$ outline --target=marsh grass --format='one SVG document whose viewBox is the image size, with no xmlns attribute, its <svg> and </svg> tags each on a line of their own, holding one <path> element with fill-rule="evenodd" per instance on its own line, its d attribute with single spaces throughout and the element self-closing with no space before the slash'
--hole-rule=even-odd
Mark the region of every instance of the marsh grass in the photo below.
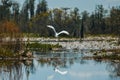
<svg viewBox="0 0 120 80">
<path fill-rule="evenodd" d="M 95 52 L 94 54 L 95 55 L 91 57 L 94 59 L 100 59 L 104 60 L 105 59 L 116 60 L 120 60 L 120 49 L 115 49 L 107 50 L 103 49 L 103 50 Z"/>
<path fill-rule="evenodd" d="M 32 50 L 36 50 L 42 52 L 46 52 L 52 50 L 54 48 L 62 48 L 62 46 L 58 44 L 45 44 L 39 43 L 35 42 L 37 43 L 31 43 L 27 44 L 26 48 Z"/>
<path fill-rule="evenodd" d="M 10 49 L 0 48 L 0 57 L 2 58 L 13 57 L 14 55 Z"/>
<path fill-rule="evenodd" d="M 20 56 L 19 53 L 19 52 L 23 46 L 22 42 L 18 39 L 14 40 L 16 41 L 9 41 L 5 42 L 4 40 L 4 42 L 0 42 L 0 57 L 1 59 L 10 58 L 15 58 Z"/>
</svg>

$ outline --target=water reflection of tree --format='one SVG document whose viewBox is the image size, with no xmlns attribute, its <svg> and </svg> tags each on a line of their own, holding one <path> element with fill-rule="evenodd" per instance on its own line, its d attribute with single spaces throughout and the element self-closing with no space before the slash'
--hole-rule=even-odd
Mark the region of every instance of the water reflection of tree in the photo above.
<svg viewBox="0 0 120 80">
<path fill-rule="evenodd" d="M 29 77 L 30 73 L 34 74 L 36 70 L 36 68 L 34 64 L 33 60 L 25 60 L 24 63 L 25 67 L 25 71 L 27 79 L 28 80 L 29 80 Z"/>
<path fill-rule="evenodd" d="M 6 61 L 0 61 L 0 74 L 2 78 L 2 80 L 22 80 L 23 76 L 23 75 L 22 72 L 23 74 L 22 69 L 22 63 L 20 62 Z"/>
<path fill-rule="evenodd" d="M 108 67 L 106 67 L 110 74 L 110 77 L 115 79 L 119 78 L 120 80 L 120 63 L 110 62 L 109 62 L 107 66 Z"/>
<path fill-rule="evenodd" d="M 73 66 L 75 62 L 76 63 L 85 64 L 86 62 L 84 59 L 80 58 L 82 56 L 77 53 L 73 54 L 75 53 L 62 53 L 58 54 L 60 53 L 54 53 L 56 54 L 52 53 L 54 54 L 48 55 L 50 56 L 44 55 L 46 57 L 39 57 L 39 60 L 38 60 L 42 68 L 43 66 L 44 68 L 45 63 L 46 64 L 50 66 L 56 67 L 57 66 L 64 68 L 67 68 L 72 66 L 72 64 Z M 42 56 L 43 56 L 43 55 L 42 54 Z"/>
<path fill-rule="evenodd" d="M 6 60 L 8 61 L 0 61 L 0 74 L 1 78 L 0 79 L 3 80 L 23 80 L 23 79 L 25 75 L 23 74 L 26 74 L 27 80 L 29 80 L 28 77 L 29 79 L 29 74 L 32 73 L 32 74 L 35 73 L 36 69 L 33 63 L 33 60 L 28 61 L 30 60 L 22 61 L 12 61 Z"/>
</svg>

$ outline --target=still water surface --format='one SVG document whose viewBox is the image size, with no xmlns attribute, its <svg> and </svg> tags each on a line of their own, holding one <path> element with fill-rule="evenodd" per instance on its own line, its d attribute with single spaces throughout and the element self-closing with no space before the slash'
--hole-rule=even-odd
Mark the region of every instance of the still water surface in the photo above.
<svg viewBox="0 0 120 80">
<path fill-rule="evenodd" d="M 49 54 L 45 53 L 34 52 L 34 54 L 36 57 L 36 58 L 32 60 L 20 61 L 0 61 L 0 80 L 120 80 L 120 63 L 115 63 L 111 61 L 107 60 L 102 61 L 90 60 L 84 59 L 81 57 L 85 56 L 84 51 L 75 52 L 71 52 L 67 51 L 68 52 L 62 51 L 64 52 L 50 52 Z"/>
</svg>

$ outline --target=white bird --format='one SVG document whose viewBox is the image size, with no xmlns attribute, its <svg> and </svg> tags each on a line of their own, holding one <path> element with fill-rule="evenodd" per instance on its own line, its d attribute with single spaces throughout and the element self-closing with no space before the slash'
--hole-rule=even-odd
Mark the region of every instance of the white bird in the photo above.
<svg viewBox="0 0 120 80">
<path fill-rule="evenodd" d="M 69 35 L 69 32 L 68 32 L 64 30 L 59 32 L 60 33 L 56 32 L 56 31 L 54 27 L 50 25 L 47 25 L 47 27 L 53 29 L 54 33 L 55 33 L 55 37 L 57 37 L 61 34 L 63 33 Z"/>
<path fill-rule="evenodd" d="M 68 73 L 68 71 L 61 71 L 57 68 L 55 68 L 55 72 L 57 72 L 61 74 L 62 75 L 64 75 Z"/>
</svg>

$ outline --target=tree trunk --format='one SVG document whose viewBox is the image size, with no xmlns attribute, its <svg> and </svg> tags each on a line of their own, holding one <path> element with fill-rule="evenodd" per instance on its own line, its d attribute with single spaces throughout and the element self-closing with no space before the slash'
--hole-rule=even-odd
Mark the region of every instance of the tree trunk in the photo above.
<svg viewBox="0 0 120 80">
<path fill-rule="evenodd" d="M 118 45 L 120 45 L 120 33 L 118 36 Z"/>
</svg>

